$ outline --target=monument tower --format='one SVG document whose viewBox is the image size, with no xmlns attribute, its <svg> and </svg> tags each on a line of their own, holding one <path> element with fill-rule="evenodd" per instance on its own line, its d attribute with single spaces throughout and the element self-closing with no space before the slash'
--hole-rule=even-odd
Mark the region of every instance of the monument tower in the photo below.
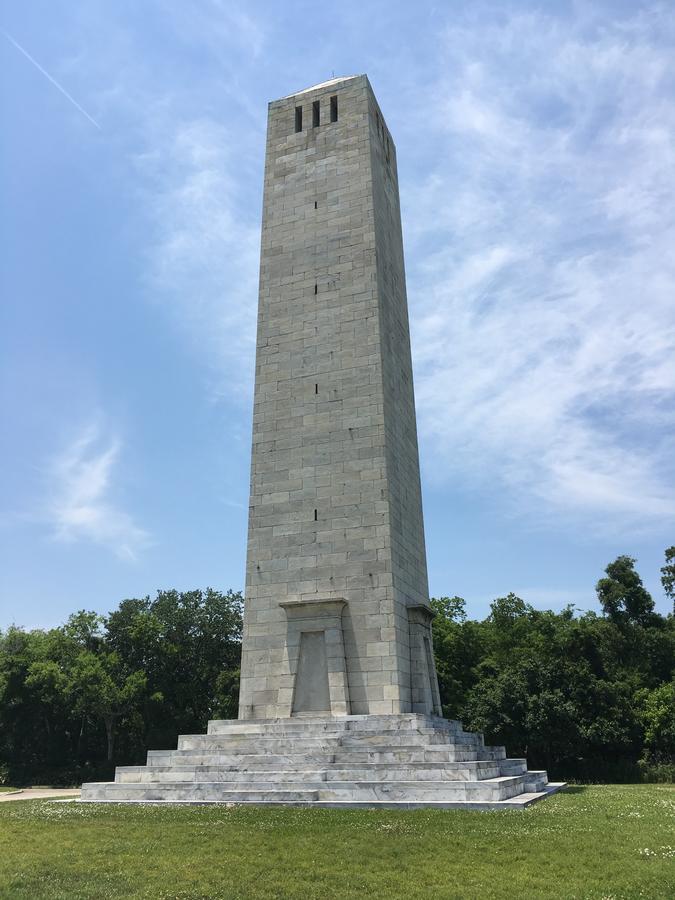
<svg viewBox="0 0 675 900">
<path fill-rule="evenodd" d="M 207 734 L 179 735 L 177 750 L 148 751 L 147 765 L 117 767 L 114 782 L 82 785 L 83 802 L 254 803 L 409 807 L 522 808 L 562 786 L 548 784 L 546 771 L 528 771 L 525 759 L 507 759 L 504 747 L 486 747 L 482 737 L 442 718 L 432 648 L 415 417 L 395 147 L 366 76 L 333 79 L 270 104 L 266 152 L 247 567 L 239 719 L 209 721 Z"/>
<path fill-rule="evenodd" d="M 265 167 L 246 594 L 239 717 L 244 719 L 286 717 L 310 712 L 331 715 L 441 713 L 431 642 L 429 603 L 395 146 L 366 76 L 336 79 L 269 104 Z"/>
</svg>

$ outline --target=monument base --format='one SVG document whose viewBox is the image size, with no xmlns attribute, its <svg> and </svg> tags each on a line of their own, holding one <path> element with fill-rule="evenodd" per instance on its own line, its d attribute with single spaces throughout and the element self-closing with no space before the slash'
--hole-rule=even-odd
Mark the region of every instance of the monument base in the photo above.
<svg viewBox="0 0 675 900">
<path fill-rule="evenodd" d="M 117 767 L 114 782 L 82 784 L 82 802 L 273 804 L 322 807 L 445 808 L 458 807 L 476 809 L 523 808 L 565 786 L 548 782 L 546 771 L 528 771 L 526 759 L 507 759 L 504 747 L 486 747 L 481 734 L 464 732 L 459 722 L 421 714 L 396 715 L 308 716 L 268 720 L 217 720 L 209 722 L 207 735 L 180 735 L 176 751 L 148 751 L 147 766 Z"/>
</svg>

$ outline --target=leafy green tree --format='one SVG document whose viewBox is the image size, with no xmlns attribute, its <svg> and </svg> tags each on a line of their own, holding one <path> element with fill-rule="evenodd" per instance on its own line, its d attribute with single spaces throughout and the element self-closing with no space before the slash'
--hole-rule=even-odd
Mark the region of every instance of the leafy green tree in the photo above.
<svg viewBox="0 0 675 900">
<path fill-rule="evenodd" d="M 205 591 L 159 591 L 154 599 L 126 599 L 107 619 L 107 640 L 109 648 L 117 653 L 129 670 L 143 670 L 147 677 L 147 694 L 142 713 L 144 732 L 136 744 L 139 755 L 144 753 L 147 745 L 170 746 L 179 734 L 203 730 L 208 719 L 221 716 L 236 717 L 238 697 L 238 672 L 240 662 L 243 600 L 240 593 L 229 591 L 224 593 L 209 588 Z"/>
<path fill-rule="evenodd" d="M 217 674 L 214 691 L 214 712 L 226 719 L 236 719 L 238 715 L 238 706 L 240 679 L 240 669 L 226 669 Z"/>
<path fill-rule="evenodd" d="M 630 559 L 608 567 L 607 578 L 620 583 L 621 593 L 612 585 L 612 597 L 619 595 L 614 617 L 585 613 L 579 616 L 571 606 L 558 613 L 538 610 L 511 593 L 492 602 L 490 614 L 482 623 L 466 619 L 463 603 L 455 598 L 432 601 L 437 614 L 434 623 L 434 643 L 444 712 L 461 719 L 467 728 L 484 731 L 487 741 L 506 745 L 511 755 L 526 755 L 532 765 L 546 767 L 561 777 L 629 777 L 638 775 L 636 766 L 645 742 L 645 723 L 639 691 L 652 691 L 671 680 L 675 661 L 675 619 L 654 614 L 651 599 L 640 592 L 641 584 Z"/>
<path fill-rule="evenodd" d="M 28 770 L 57 767 L 77 749 L 77 728 L 76 719 L 64 694 L 64 674 L 78 649 L 61 629 L 25 631 L 13 626 L 0 636 L 0 760 L 9 766 Z"/>
<path fill-rule="evenodd" d="M 626 556 L 619 556 L 616 560 L 608 565 L 605 571 L 607 577 L 600 579 L 596 586 L 597 595 L 605 614 L 613 621 L 619 623 L 627 621 L 646 625 L 654 614 L 654 603 L 652 597 L 644 587 L 641 579 L 635 568 L 636 559 Z"/>
<path fill-rule="evenodd" d="M 661 568 L 661 580 L 665 594 L 673 601 L 675 614 L 675 545 L 665 550 L 665 566 Z"/>
<path fill-rule="evenodd" d="M 675 679 L 650 691 L 646 690 L 639 692 L 638 696 L 644 728 L 644 736 L 645 758 L 649 762 L 674 764 L 675 758 Z"/>
<path fill-rule="evenodd" d="M 112 762 L 114 753 L 115 727 L 118 720 L 131 711 L 140 698 L 145 694 L 147 687 L 147 676 L 142 670 L 126 672 L 117 653 L 104 651 L 97 653 L 85 649 L 75 660 L 70 675 L 70 690 L 74 709 L 81 714 L 102 720 L 106 730 L 107 748 L 106 761 Z"/>
<path fill-rule="evenodd" d="M 25 680 L 25 685 L 30 691 L 35 701 L 42 707 L 47 735 L 51 736 L 51 720 L 55 713 L 69 713 L 68 696 L 69 681 L 63 665 L 52 659 L 38 659 L 29 665 Z"/>
<path fill-rule="evenodd" d="M 465 602 L 461 597 L 450 597 L 432 598 L 431 604 L 436 614 L 433 623 L 433 641 L 437 672 L 444 714 L 450 718 L 459 718 L 465 701 L 467 690 L 475 680 L 475 670 L 483 653 L 480 623 L 467 621 Z"/>
<path fill-rule="evenodd" d="M 105 617 L 91 611 L 81 610 L 69 617 L 62 630 L 66 638 L 71 640 L 75 646 L 85 651 L 97 652 L 105 644 Z"/>
</svg>

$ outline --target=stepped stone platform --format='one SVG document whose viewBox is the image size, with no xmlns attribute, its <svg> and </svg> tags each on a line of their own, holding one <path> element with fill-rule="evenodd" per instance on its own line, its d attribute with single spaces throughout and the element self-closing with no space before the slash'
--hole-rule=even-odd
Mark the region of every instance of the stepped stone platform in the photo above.
<svg viewBox="0 0 675 900">
<path fill-rule="evenodd" d="M 401 715 L 306 716 L 283 719 L 210 721 L 206 735 L 180 735 L 176 751 L 148 751 L 147 765 L 118 767 L 114 782 L 82 784 L 82 802 L 279 804 L 297 806 L 377 808 L 457 807 L 477 809 L 523 808 L 565 786 L 548 782 L 546 771 L 528 771 L 526 759 L 507 759 L 504 747 L 486 747 L 481 734 L 464 732 L 460 723 L 431 715 L 405 714 Z"/>
</svg>

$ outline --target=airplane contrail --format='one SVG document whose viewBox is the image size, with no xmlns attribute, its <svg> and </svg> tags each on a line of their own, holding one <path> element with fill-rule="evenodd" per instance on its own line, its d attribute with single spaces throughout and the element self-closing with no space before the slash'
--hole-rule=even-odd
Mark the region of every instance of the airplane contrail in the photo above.
<svg viewBox="0 0 675 900">
<path fill-rule="evenodd" d="M 32 56 L 13 38 L 4 30 L 1 32 L 58 90 L 96 127 L 100 130 L 102 130 L 101 126 L 89 114 Z"/>
</svg>

